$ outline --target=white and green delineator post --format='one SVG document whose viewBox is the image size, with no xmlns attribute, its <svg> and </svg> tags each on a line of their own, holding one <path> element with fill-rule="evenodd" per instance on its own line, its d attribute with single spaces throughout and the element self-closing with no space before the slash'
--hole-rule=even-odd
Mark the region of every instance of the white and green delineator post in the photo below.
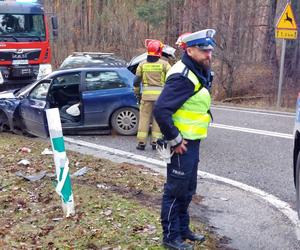
<svg viewBox="0 0 300 250">
<path fill-rule="evenodd" d="M 58 108 L 46 109 L 46 113 L 48 124 L 49 132 L 52 148 L 54 156 L 54 161 L 56 170 L 57 182 L 56 191 L 61 197 L 62 201 L 62 205 L 63 211 L 65 216 L 68 217 L 75 214 L 75 209 L 72 190 L 70 174 L 69 173 L 69 161 L 67 157 L 64 144 L 64 140 L 62 130 L 61 122 Z"/>
</svg>

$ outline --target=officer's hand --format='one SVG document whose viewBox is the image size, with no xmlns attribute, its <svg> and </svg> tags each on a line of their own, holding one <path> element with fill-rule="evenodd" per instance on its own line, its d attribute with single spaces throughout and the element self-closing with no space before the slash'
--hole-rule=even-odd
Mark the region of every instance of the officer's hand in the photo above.
<svg viewBox="0 0 300 250">
<path fill-rule="evenodd" d="M 187 150 L 186 146 L 184 145 L 187 145 L 188 142 L 187 141 L 183 139 L 183 141 L 178 146 L 174 148 L 174 152 L 178 154 L 182 154 L 186 152 Z"/>
</svg>

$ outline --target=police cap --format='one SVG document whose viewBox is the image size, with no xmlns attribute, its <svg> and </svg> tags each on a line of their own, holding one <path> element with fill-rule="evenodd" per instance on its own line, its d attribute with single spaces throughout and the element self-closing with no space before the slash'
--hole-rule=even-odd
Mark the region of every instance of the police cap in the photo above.
<svg viewBox="0 0 300 250">
<path fill-rule="evenodd" d="M 188 47 L 196 46 L 204 50 L 210 49 L 213 50 L 216 45 L 216 44 L 213 38 L 216 32 L 214 29 L 204 29 L 206 30 L 201 30 L 187 35 L 182 38 L 182 41 L 187 44 L 185 45 Z"/>
</svg>

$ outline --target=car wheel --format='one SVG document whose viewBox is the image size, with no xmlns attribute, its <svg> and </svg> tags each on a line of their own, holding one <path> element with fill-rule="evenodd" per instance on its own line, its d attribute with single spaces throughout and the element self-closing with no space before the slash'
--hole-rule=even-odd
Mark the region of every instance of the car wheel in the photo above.
<svg viewBox="0 0 300 250">
<path fill-rule="evenodd" d="M 8 119 L 6 115 L 2 112 L 0 112 L 0 132 L 2 132 L 9 131 L 10 129 Z"/>
<path fill-rule="evenodd" d="M 133 108 L 123 108 L 114 112 L 111 119 L 111 124 L 113 128 L 118 134 L 123 135 L 133 135 L 137 133 L 138 127 L 138 119 L 139 115 L 138 110 L 137 110 Z"/>
<path fill-rule="evenodd" d="M 295 172 L 295 176 L 296 190 L 296 194 L 297 210 L 299 220 L 300 218 L 300 151 L 299 151 L 297 159 L 296 167 Z"/>
</svg>

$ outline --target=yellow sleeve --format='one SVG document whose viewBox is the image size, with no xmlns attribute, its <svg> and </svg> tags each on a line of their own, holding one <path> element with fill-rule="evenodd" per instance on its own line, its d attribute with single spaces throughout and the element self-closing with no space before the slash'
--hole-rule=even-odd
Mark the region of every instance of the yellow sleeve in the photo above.
<svg viewBox="0 0 300 250">
<path fill-rule="evenodd" d="M 136 72 L 136 76 L 138 76 L 142 78 L 142 64 L 140 63 L 137 68 Z"/>
<path fill-rule="evenodd" d="M 166 73 L 170 70 L 171 66 L 168 62 L 166 65 Z"/>
</svg>

